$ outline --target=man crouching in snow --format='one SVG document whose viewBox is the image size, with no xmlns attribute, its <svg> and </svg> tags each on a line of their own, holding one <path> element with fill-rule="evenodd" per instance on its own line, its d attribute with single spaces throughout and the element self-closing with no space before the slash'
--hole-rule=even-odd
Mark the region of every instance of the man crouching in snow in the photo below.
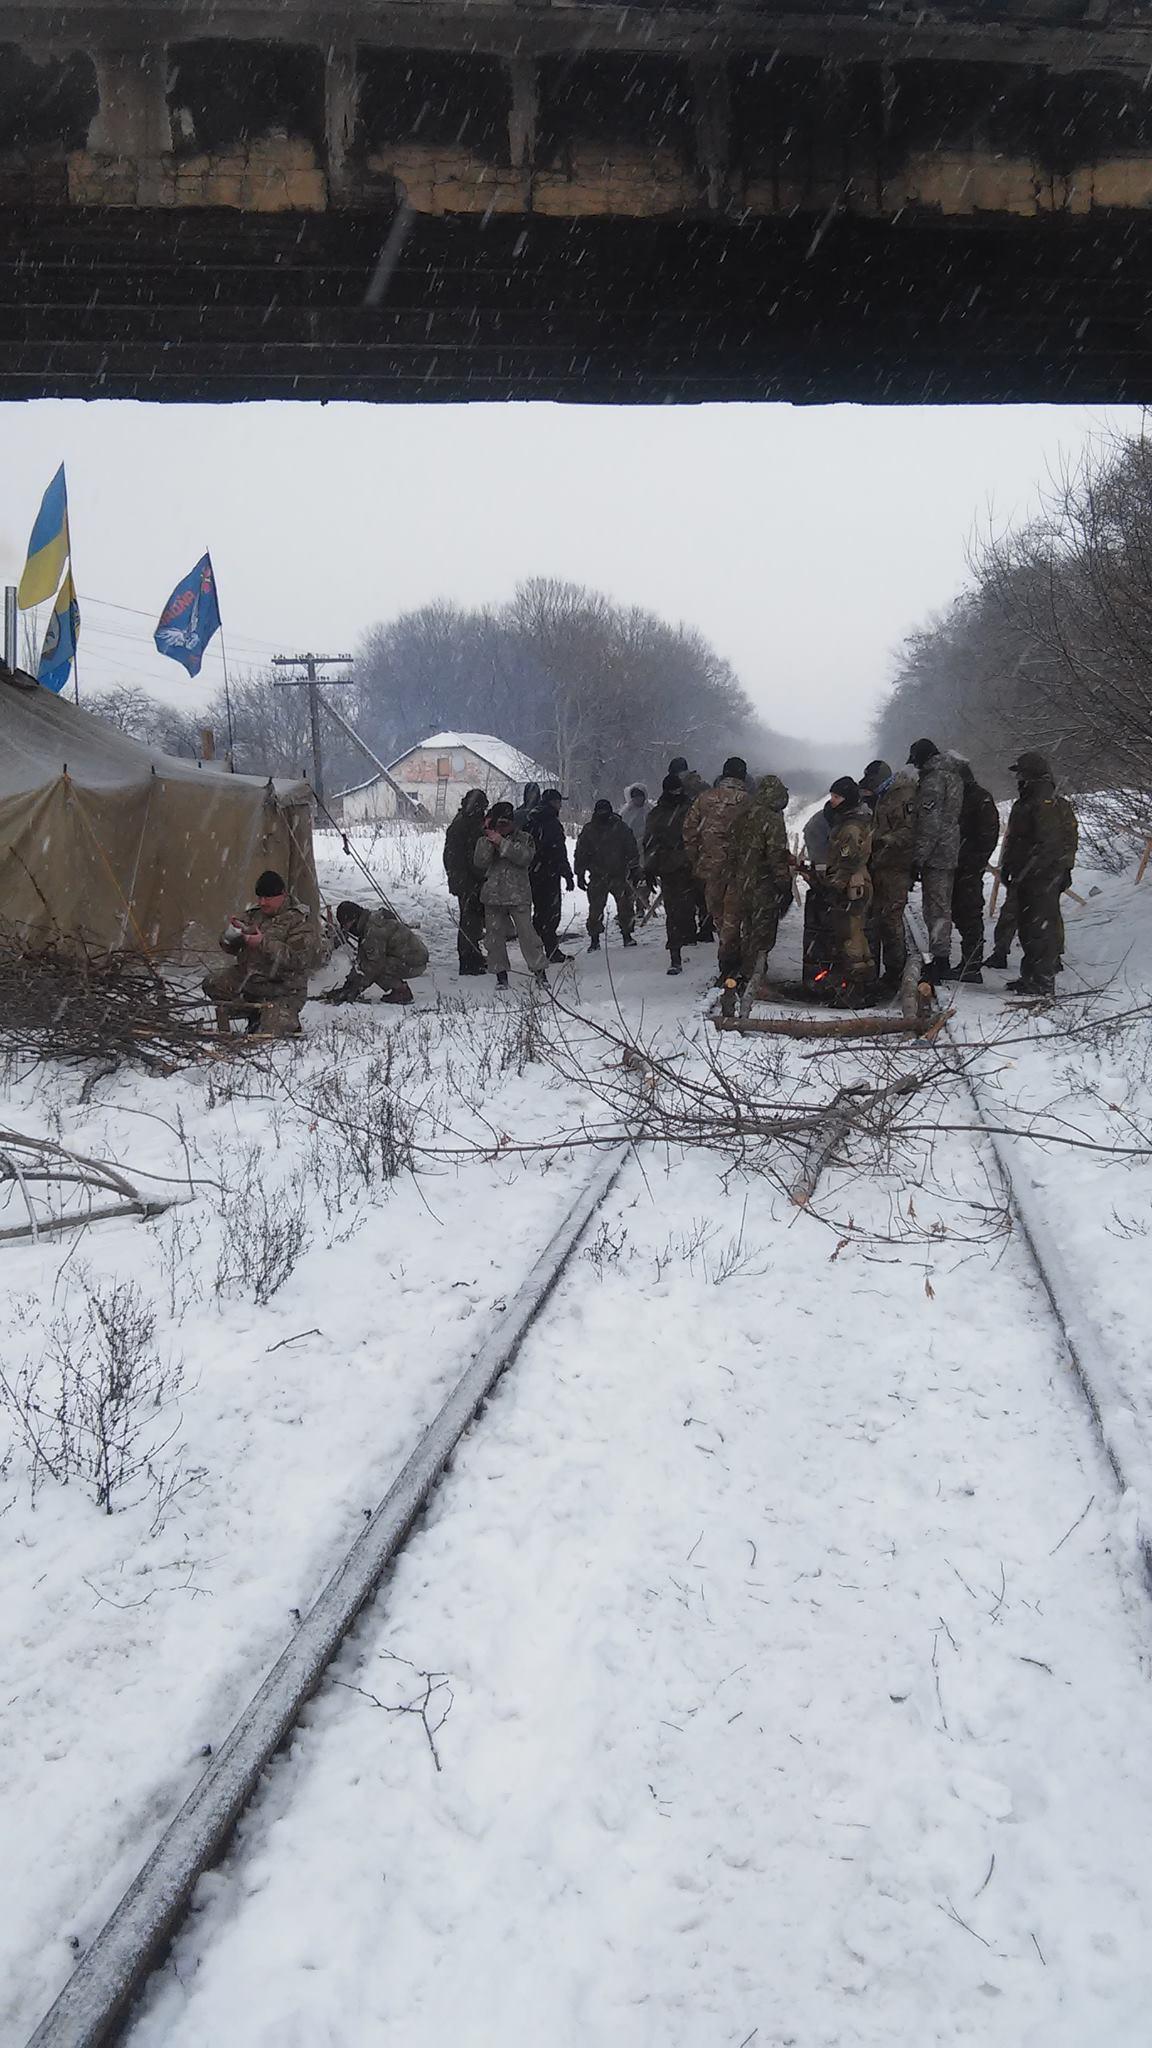
<svg viewBox="0 0 1152 2048">
<path fill-rule="evenodd" d="M 392 1004 L 406 1004 L 414 1000 L 408 977 L 418 977 L 426 971 L 430 955 L 421 937 L 386 907 L 370 910 L 349 900 L 337 905 L 336 920 L 345 938 L 358 944 L 355 964 L 342 984 L 324 994 L 323 1000 L 332 1003 L 353 1002 L 370 986 L 379 985 L 384 992 L 383 1001 Z"/>
<path fill-rule="evenodd" d="M 306 994 L 313 944 L 307 911 L 289 895 L 286 882 L 276 871 L 266 870 L 255 880 L 254 901 L 241 917 L 233 915 L 220 938 L 220 946 L 233 963 L 205 976 L 201 987 L 216 1005 L 217 1029 L 223 1034 L 230 1034 L 232 1017 L 244 1018 L 249 1033 L 260 1032 L 276 1036 L 300 1033 L 299 1013 Z"/>
</svg>

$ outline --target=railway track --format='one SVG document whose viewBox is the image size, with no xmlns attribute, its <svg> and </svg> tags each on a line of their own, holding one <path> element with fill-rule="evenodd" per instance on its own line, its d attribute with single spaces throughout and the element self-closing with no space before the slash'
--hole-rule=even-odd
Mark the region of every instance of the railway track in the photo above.
<svg viewBox="0 0 1152 2048">
<path fill-rule="evenodd" d="M 631 1149 L 622 1144 L 603 1155 L 525 1280 L 427 1429 L 367 1524 L 326 1585 L 30 2039 L 29 2048 L 103 2048 L 118 2037 L 136 1994 L 173 1935 L 200 1876 L 217 1862 L 264 1771 L 290 1734 L 352 1628 L 401 1550 L 462 1438 L 517 1355 L 601 1204 L 611 1191 Z"/>
<path fill-rule="evenodd" d="M 179 1928 L 199 1877 L 218 1862 L 269 1763 L 282 1748 L 363 1609 L 379 1590 L 464 1435 L 540 1316 L 596 1213 L 615 1185 L 630 1149 L 624 1145 L 603 1156 L 524 1283 L 425 1433 L 351 1551 L 347 1554 L 28 2043 L 28 2048 L 105 2048 L 120 2037 L 138 1992 Z M 957 1051 L 956 1073 L 969 1094 L 978 1130 L 1004 1172 L 1021 1241 L 1050 1306 L 1061 1342 L 1120 1490 L 1127 1488 L 1123 1459 L 1107 1421 L 1099 1383 L 1099 1339 L 1061 1276 L 1058 1255 L 1027 1192 L 1017 1186 L 1005 1145 L 990 1128 L 987 1100 Z M 1152 1593 L 1152 1547 L 1144 1542 L 1141 1561 Z"/>
</svg>

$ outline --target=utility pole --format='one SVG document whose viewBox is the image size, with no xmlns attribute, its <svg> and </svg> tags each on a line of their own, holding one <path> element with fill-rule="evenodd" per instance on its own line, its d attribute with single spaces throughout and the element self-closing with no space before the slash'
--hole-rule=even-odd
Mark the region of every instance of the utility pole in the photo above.
<svg viewBox="0 0 1152 2048">
<path fill-rule="evenodd" d="M 330 656 L 309 652 L 296 656 L 274 655 L 271 662 L 276 667 L 305 671 L 284 679 L 290 685 L 307 684 L 308 689 L 313 767 L 313 786 L 319 807 L 325 807 L 318 693 L 320 687 L 343 687 L 349 685 L 351 678 L 326 678 L 317 676 L 317 669 L 328 665 L 351 664 L 354 658 L 349 655 Z"/>
<path fill-rule="evenodd" d="M 10 669 L 14 669 L 18 666 L 17 607 L 17 590 L 15 586 L 6 586 L 4 590 L 3 658 Z"/>
</svg>

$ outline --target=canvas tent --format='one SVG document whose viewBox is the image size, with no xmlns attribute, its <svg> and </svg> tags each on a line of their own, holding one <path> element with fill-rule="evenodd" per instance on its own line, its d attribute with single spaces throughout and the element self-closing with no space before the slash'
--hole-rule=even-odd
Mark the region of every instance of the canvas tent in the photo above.
<svg viewBox="0 0 1152 2048">
<path fill-rule="evenodd" d="M 139 950 L 159 959 L 213 955 L 227 915 L 250 901 L 254 877 L 264 866 L 279 869 L 297 898 L 316 914 L 318 895 L 312 848 L 311 797 L 307 783 L 265 781 L 154 751 L 0 663 L 0 939 L 65 940 L 93 951 Z"/>
</svg>

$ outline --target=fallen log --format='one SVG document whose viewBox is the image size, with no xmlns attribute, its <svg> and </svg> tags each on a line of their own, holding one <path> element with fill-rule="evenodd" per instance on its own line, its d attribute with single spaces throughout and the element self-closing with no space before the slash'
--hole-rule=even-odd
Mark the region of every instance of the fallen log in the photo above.
<svg viewBox="0 0 1152 2048">
<path fill-rule="evenodd" d="M 927 1021 L 896 1016 L 837 1016 L 825 1018 L 753 1018 L 714 1016 L 712 1020 L 717 1030 L 774 1035 L 800 1039 L 856 1039 L 894 1036 L 931 1041 L 955 1011 L 938 1012 Z"/>
</svg>

